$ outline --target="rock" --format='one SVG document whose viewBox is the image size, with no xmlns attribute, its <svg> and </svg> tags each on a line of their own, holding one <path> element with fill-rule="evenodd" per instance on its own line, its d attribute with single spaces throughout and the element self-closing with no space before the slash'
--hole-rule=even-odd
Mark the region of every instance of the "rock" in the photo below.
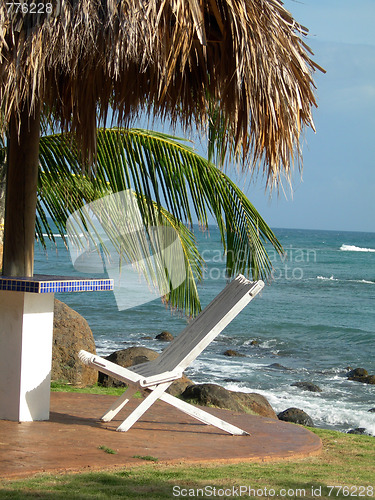
<svg viewBox="0 0 375 500">
<path fill-rule="evenodd" d="M 368 410 L 368 412 L 375 413 L 375 408 L 371 408 L 373 409 Z"/>
<path fill-rule="evenodd" d="M 255 345 L 259 345 L 259 341 L 257 340 L 252 340 L 250 343 L 250 345 L 255 346 Z"/>
<path fill-rule="evenodd" d="M 153 350 L 143 347 L 132 347 L 114 352 L 105 358 L 106 359 L 125 368 L 156 359 L 158 353 Z M 105 387 L 126 387 L 127 384 L 117 379 L 115 379 L 99 371 L 98 383 Z"/>
<path fill-rule="evenodd" d="M 92 332 L 86 320 L 75 311 L 55 298 L 54 307 L 53 346 L 52 355 L 52 371 L 51 378 L 55 381 L 66 381 L 75 385 L 93 385 L 97 382 L 98 376 L 97 371 L 85 365 L 79 360 L 77 355 L 79 350 L 83 349 L 96 354 L 95 344 Z"/>
<path fill-rule="evenodd" d="M 185 391 L 187 387 L 195 385 L 193 381 L 192 381 L 184 375 L 180 378 L 173 382 L 166 392 L 174 396 L 179 396 Z"/>
<path fill-rule="evenodd" d="M 365 428 L 354 428 L 356 429 L 351 429 L 348 431 L 347 432 L 348 434 L 365 435 L 367 434 Z"/>
<path fill-rule="evenodd" d="M 164 341 L 169 342 L 173 340 L 174 338 L 172 334 L 170 332 L 166 331 L 163 331 L 154 338 L 160 341 Z"/>
<path fill-rule="evenodd" d="M 284 366 L 279 363 L 271 363 L 273 364 L 266 366 L 269 368 L 282 370 L 286 371 L 290 371 L 293 369 Z"/>
<path fill-rule="evenodd" d="M 357 368 L 350 371 L 345 375 L 350 379 L 353 377 L 363 377 L 368 376 L 368 371 L 362 368 Z"/>
<path fill-rule="evenodd" d="M 368 375 L 368 371 L 362 368 L 357 368 L 353 370 L 352 370 L 345 375 L 348 377 L 348 380 L 355 381 L 363 383 L 375 385 L 375 375 Z"/>
<path fill-rule="evenodd" d="M 106 359 L 121 366 L 126 368 L 132 366 L 150 361 L 152 361 L 157 358 L 159 354 L 154 350 L 143 347 L 131 347 L 129 348 L 117 351 L 106 357 Z M 195 384 L 184 375 L 181 378 L 174 381 L 167 391 L 174 396 L 179 396 L 184 391 L 187 386 Z M 119 380 L 99 372 L 98 384 L 106 387 L 126 387 L 127 384 Z"/>
<path fill-rule="evenodd" d="M 293 386 L 300 388 L 300 389 L 312 392 L 322 392 L 322 389 L 318 386 L 310 382 L 297 382 L 290 385 Z"/>
<path fill-rule="evenodd" d="M 228 390 L 216 384 L 199 384 L 187 387 L 185 391 L 181 395 L 182 399 L 193 402 L 200 405 L 213 406 L 243 413 L 248 413 L 260 415 L 267 417 L 277 419 L 276 415 L 271 406 L 265 398 L 259 394 L 238 392 Z"/>
<path fill-rule="evenodd" d="M 244 355 L 239 353 L 239 352 L 234 350 L 228 349 L 222 354 L 229 357 L 245 357 Z"/>
<path fill-rule="evenodd" d="M 293 423 L 311 427 L 315 427 L 311 418 L 307 413 L 300 409 L 294 407 L 287 409 L 277 415 L 280 420 Z"/>
<path fill-rule="evenodd" d="M 151 340 L 154 338 L 150 336 L 145 336 L 140 339 L 142 340 Z"/>
</svg>

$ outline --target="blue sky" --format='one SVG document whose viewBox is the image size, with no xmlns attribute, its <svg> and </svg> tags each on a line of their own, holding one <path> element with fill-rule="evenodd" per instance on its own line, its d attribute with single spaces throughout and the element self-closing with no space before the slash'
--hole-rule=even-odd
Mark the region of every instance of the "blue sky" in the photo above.
<svg viewBox="0 0 375 500">
<path fill-rule="evenodd" d="M 316 95 L 318 106 L 313 113 L 316 131 L 306 130 L 303 139 L 303 175 L 295 170 L 291 189 L 286 184 L 284 192 L 270 194 L 265 191 L 265 180 L 259 177 L 256 182 L 249 182 L 249 176 L 238 179 L 234 168 L 226 171 L 244 191 L 271 228 L 293 228 L 375 232 L 375 59 L 375 0 L 284 0 L 284 5 L 292 14 L 297 21 L 309 29 L 309 34 L 304 40 L 314 52 L 313 59 L 326 70 L 326 74 L 315 73 Z M 195 146 L 199 153 L 205 155 L 205 146 L 196 142 Z M 168 125 L 163 126 L 159 127 L 168 133 Z M 176 136 L 185 136 L 182 132 L 176 130 Z"/>
<path fill-rule="evenodd" d="M 313 113 L 317 132 L 307 131 L 303 147 L 304 165 L 302 180 L 299 174 L 295 173 L 293 183 L 293 197 L 287 189 L 287 200 L 283 193 L 273 194 L 271 200 L 260 178 L 257 183 L 246 186 L 245 192 L 271 227 L 364 231 L 375 232 L 375 141 L 373 136 L 375 131 L 375 31 L 373 27 L 375 20 L 375 0 L 358 0 L 354 2 L 347 0 L 286 0 L 284 5 L 300 23 L 309 28 L 308 44 L 315 53 L 314 59 L 328 71 L 325 75 L 316 74 L 318 109 Z"/>
</svg>

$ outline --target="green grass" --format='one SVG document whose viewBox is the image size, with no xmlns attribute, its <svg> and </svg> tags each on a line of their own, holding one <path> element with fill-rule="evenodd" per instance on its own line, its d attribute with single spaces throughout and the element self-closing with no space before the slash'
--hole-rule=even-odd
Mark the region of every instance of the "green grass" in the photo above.
<svg viewBox="0 0 375 500">
<path fill-rule="evenodd" d="M 172 498 L 239 498 L 240 487 L 252 488 L 251 497 L 248 492 L 242 494 L 242 498 L 254 498 L 267 499 L 271 498 L 298 499 L 331 499 L 375 498 L 375 437 L 350 435 L 332 431 L 317 429 L 310 429 L 320 436 L 323 442 L 323 450 L 321 455 L 310 458 L 273 463 L 245 463 L 226 465 L 201 465 L 166 465 L 155 461 L 153 457 L 137 457 L 149 462 L 139 466 L 124 466 L 120 469 L 97 472 L 88 472 L 76 474 L 43 474 L 27 479 L 0 482 L 0 499 L 24 500 L 35 499 L 78 500 L 127 499 L 152 500 Z M 339 490 L 338 486 L 345 486 L 349 489 Z M 265 494 L 265 487 L 272 495 Z M 330 492 L 329 486 L 336 486 Z"/>
<path fill-rule="evenodd" d="M 113 449 L 108 447 L 104 445 L 101 445 L 97 448 L 101 450 L 102 450 L 106 453 L 111 454 L 117 454 L 117 451 L 113 450 Z"/>
<path fill-rule="evenodd" d="M 260 495 L 265 489 L 274 491 L 278 498 L 292 499 L 307 498 L 339 499 L 356 497 L 363 498 L 375 498 L 374 490 L 367 489 L 368 486 L 375 487 L 375 442 L 373 437 L 350 435 L 337 432 L 313 429 L 323 440 L 324 448 L 321 456 L 276 463 L 255 463 L 231 465 L 166 465 L 154 462 L 134 467 L 124 467 L 120 470 L 74 474 L 42 474 L 26 480 L 1 481 L 0 486 L 0 499 L 55 499 L 60 500 L 119 499 L 123 498 L 149 500 L 171 498 L 198 496 L 197 488 L 212 497 L 216 487 L 216 498 L 239 498 L 231 495 L 222 496 L 223 489 L 230 489 L 233 493 L 233 488 L 248 487 L 259 491 L 253 498 L 273 498 L 273 496 Z M 332 489 L 330 496 L 328 486 L 346 486 L 350 488 L 339 492 L 338 488 Z M 286 490 L 293 490 L 296 494 L 288 495 Z M 249 498 L 248 494 L 242 498 Z M 311 490 L 315 491 L 314 497 Z"/>
<path fill-rule="evenodd" d="M 141 459 L 146 461 L 150 461 L 157 462 L 158 460 L 158 458 L 148 455 L 144 456 L 140 455 L 134 455 L 133 458 L 136 458 Z"/>
<path fill-rule="evenodd" d="M 124 391 L 124 387 L 116 388 L 107 388 L 99 386 L 98 384 L 88 387 L 75 386 L 65 382 L 66 381 L 53 381 L 51 384 L 51 391 L 56 392 L 64 392 L 87 393 L 94 394 L 113 395 L 118 396 L 122 395 Z"/>
<path fill-rule="evenodd" d="M 76 386 L 68 383 L 64 381 L 52 381 L 51 384 L 51 392 L 66 392 L 85 393 L 103 395 L 108 395 L 121 396 L 127 388 L 122 387 L 116 388 L 112 388 L 102 387 L 97 384 L 88 387 Z M 141 397 L 140 392 L 136 392 L 133 397 Z"/>
</svg>

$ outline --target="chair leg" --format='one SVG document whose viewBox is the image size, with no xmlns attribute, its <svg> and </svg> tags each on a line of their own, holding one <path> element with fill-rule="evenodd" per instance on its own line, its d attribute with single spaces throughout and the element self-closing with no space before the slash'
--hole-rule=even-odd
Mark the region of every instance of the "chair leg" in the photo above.
<svg viewBox="0 0 375 500">
<path fill-rule="evenodd" d="M 249 433 L 233 425 L 218 418 L 211 414 L 173 396 L 167 393 L 165 393 L 160 396 L 161 400 L 177 408 L 183 412 L 204 423 L 210 425 L 212 425 L 220 429 L 233 435 L 249 435 Z"/>
<path fill-rule="evenodd" d="M 160 398 L 165 391 L 171 384 L 173 382 L 168 382 L 159 384 L 156 388 L 152 390 L 148 396 L 143 400 L 123 422 L 116 430 L 121 432 L 125 432 L 129 430 L 132 426 L 151 406 L 156 400 Z"/>
<path fill-rule="evenodd" d="M 111 421 L 128 402 L 133 395 L 137 392 L 138 388 L 135 386 L 129 386 L 124 392 L 111 406 L 104 415 L 100 418 L 103 422 L 107 422 Z"/>
</svg>

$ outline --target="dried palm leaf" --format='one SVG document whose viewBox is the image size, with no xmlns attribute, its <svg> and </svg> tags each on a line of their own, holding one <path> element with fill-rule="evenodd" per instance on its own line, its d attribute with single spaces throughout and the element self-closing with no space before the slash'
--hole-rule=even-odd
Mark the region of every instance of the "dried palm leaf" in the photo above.
<svg viewBox="0 0 375 500">
<path fill-rule="evenodd" d="M 96 112 L 104 122 L 111 107 L 115 122 L 127 125 L 140 112 L 147 112 L 165 119 L 168 115 L 173 125 L 180 121 L 186 127 L 195 124 L 202 129 L 206 129 L 210 103 L 214 102 L 220 116 L 228 131 L 225 137 L 234 155 L 241 154 L 251 168 L 262 168 L 270 184 L 277 182 L 282 171 L 288 176 L 293 162 L 300 163 L 301 155 L 299 140 L 303 126 L 314 126 L 311 109 L 316 105 L 312 75 L 317 66 L 310 57 L 308 48 L 302 39 L 306 32 L 284 8 L 279 0 L 62 0 L 44 1 L 43 13 L 31 13 L 31 3 L 12 4 L 0 0 L 0 103 L 6 122 L 26 109 L 31 116 L 35 107 L 44 102 L 64 132 L 70 130 L 75 133 L 84 158 L 90 163 L 96 153 Z"/>
</svg>

